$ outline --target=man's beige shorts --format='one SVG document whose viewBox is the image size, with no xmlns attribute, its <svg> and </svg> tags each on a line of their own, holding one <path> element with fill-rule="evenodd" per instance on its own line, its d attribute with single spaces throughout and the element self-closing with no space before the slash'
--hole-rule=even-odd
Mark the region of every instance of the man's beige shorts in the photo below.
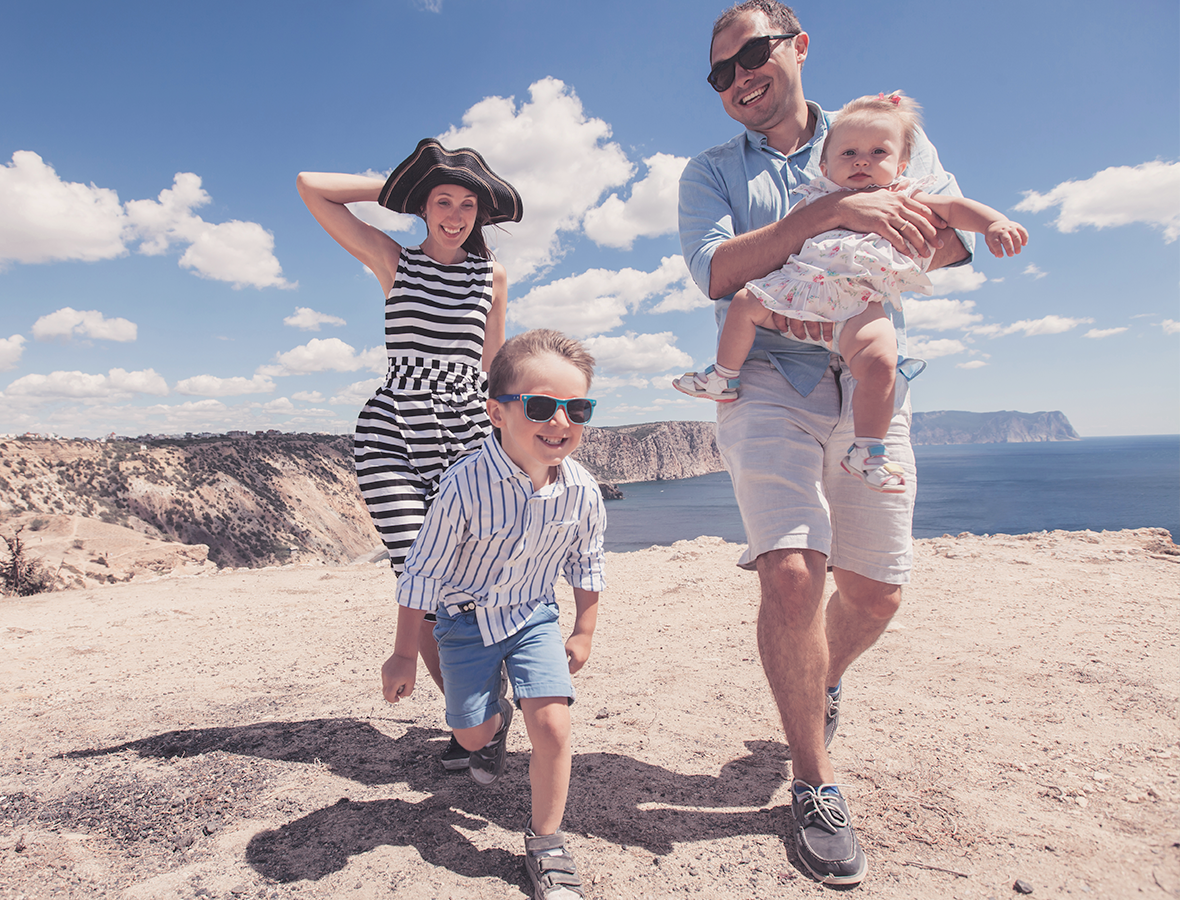
<svg viewBox="0 0 1180 900">
<path fill-rule="evenodd" d="M 749 545 L 738 564 L 752 570 L 757 556 L 774 549 L 814 549 L 828 556 L 828 564 L 888 584 L 907 584 L 912 561 L 912 513 L 917 484 L 915 462 L 909 438 L 911 415 L 907 379 L 898 376 L 895 391 L 895 413 L 885 442 L 891 460 L 904 467 L 907 490 L 901 494 L 876 493 L 839 467 L 854 438 L 850 395 L 856 383 L 840 359 L 832 357 L 841 370 L 829 369 L 811 394 L 802 398 L 769 361 L 750 360 L 742 368 L 739 400 L 718 406 L 718 446 L 732 478 Z"/>
</svg>

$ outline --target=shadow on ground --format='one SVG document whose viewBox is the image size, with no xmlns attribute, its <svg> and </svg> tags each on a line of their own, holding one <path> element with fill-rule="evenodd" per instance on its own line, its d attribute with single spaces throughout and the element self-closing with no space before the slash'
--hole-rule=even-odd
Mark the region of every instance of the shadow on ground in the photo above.
<svg viewBox="0 0 1180 900">
<path fill-rule="evenodd" d="M 527 753 L 510 753 L 506 776 L 491 788 L 481 788 L 463 774 L 444 774 L 436 758 L 446 732 L 410 725 L 400 737 L 391 738 L 364 721 L 339 718 L 174 731 L 110 747 L 72 751 L 62 756 L 73 760 L 126 752 L 167 760 L 223 753 L 284 762 L 323 765 L 332 773 L 368 786 L 402 784 L 428 796 L 416 802 L 392 799 L 359 802 L 345 798 L 274 829 L 255 834 L 246 848 L 247 862 L 262 875 L 279 883 L 318 879 L 344 868 L 350 858 L 383 845 L 414 847 L 425 861 L 468 877 L 502 876 L 510 883 L 520 883 L 520 856 L 500 849 L 477 850 L 461 831 L 477 831 L 491 822 L 509 831 L 521 831 L 529 813 Z M 782 782 L 786 746 L 775 742 L 747 741 L 748 754 L 728 762 L 717 775 L 685 775 L 620 754 L 599 752 L 575 755 L 565 830 L 664 856 L 678 843 L 746 835 L 782 835 L 781 811 L 765 807 Z"/>
</svg>

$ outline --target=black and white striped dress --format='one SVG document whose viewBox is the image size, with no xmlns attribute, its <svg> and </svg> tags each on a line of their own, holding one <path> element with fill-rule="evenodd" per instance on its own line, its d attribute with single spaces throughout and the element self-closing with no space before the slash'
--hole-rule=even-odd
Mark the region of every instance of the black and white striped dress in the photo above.
<svg viewBox="0 0 1180 900">
<path fill-rule="evenodd" d="M 389 364 L 385 383 L 359 413 L 354 440 L 354 460 L 359 487 L 396 572 L 400 573 L 407 552 L 421 527 L 428 504 L 436 492 L 440 475 L 456 460 L 478 447 L 492 430 L 485 406 L 487 382 L 481 366 L 486 320 L 492 304 L 493 262 L 470 256 L 456 265 L 441 265 L 417 248 L 403 248 L 394 284 L 385 305 L 386 344 Z"/>
</svg>

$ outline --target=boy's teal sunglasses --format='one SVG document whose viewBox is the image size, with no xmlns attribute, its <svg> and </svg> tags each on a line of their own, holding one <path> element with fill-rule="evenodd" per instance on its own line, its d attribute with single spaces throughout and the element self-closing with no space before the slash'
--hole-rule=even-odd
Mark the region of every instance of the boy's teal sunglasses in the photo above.
<svg viewBox="0 0 1180 900">
<path fill-rule="evenodd" d="M 564 407 L 569 421 L 573 424 L 585 424 L 590 421 L 596 401 L 589 398 L 558 399 L 544 394 L 506 394 L 492 398 L 500 402 L 523 401 L 525 415 L 530 421 L 541 423 L 550 421 L 556 414 L 558 409 Z"/>
</svg>

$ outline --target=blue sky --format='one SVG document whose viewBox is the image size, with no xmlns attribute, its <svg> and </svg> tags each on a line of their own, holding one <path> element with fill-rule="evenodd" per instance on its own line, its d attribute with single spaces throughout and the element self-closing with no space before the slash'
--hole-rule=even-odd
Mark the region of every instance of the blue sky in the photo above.
<svg viewBox="0 0 1180 900">
<path fill-rule="evenodd" d="M 336 3 L 206 1 L 196 5 L 148 2 L 7 4 L 0 33 L 0 427 L 0 433 L 35 431 L 75 436 L 269 429 L 346 432 L 383 370 L 382 299 L 376 280 L 320 230 L 294 191 L 299 170 L 387 173 L 425 135 L 476 148 L 523 193 L 526 218 L 496 240 L 509 276 L 509 333 L 545 324 L 586 339 L 599 360 L 596 425 L 713 417 L 713 405 L 675 393 L 668 378 L 711 360 L 716 339 L 711 307 L 687 277 L 675 229 L 675 183 L 686 158 L 739 132 L 705 81 L 710 25 L 724 4 L 697 0 L 574 3 L 525 0 L 346 0 Z M 977 256 L 974 266 L 942 275 L 934 295 L 907 303 L 911 338 L 931 364 L 913 386 L 915 410 L 1063 410 L 1083 435 L 1180 433 L 1180 84 L 1175 63 L 1180 6 L 1167 2 L 895 3 L 885 9 L 808 1 L 794 7 L 812 40 L 804 80 L 807 96 L 829 110 L 858 95 L 902 88 L 924 106 L 928 133 L 966 194 L 1008 213 L 1028 227 L 1031 245 L 1014 260 Z M 423 236 L 413 221 L 360 209 L 405 244 Z"/>
</svg>

